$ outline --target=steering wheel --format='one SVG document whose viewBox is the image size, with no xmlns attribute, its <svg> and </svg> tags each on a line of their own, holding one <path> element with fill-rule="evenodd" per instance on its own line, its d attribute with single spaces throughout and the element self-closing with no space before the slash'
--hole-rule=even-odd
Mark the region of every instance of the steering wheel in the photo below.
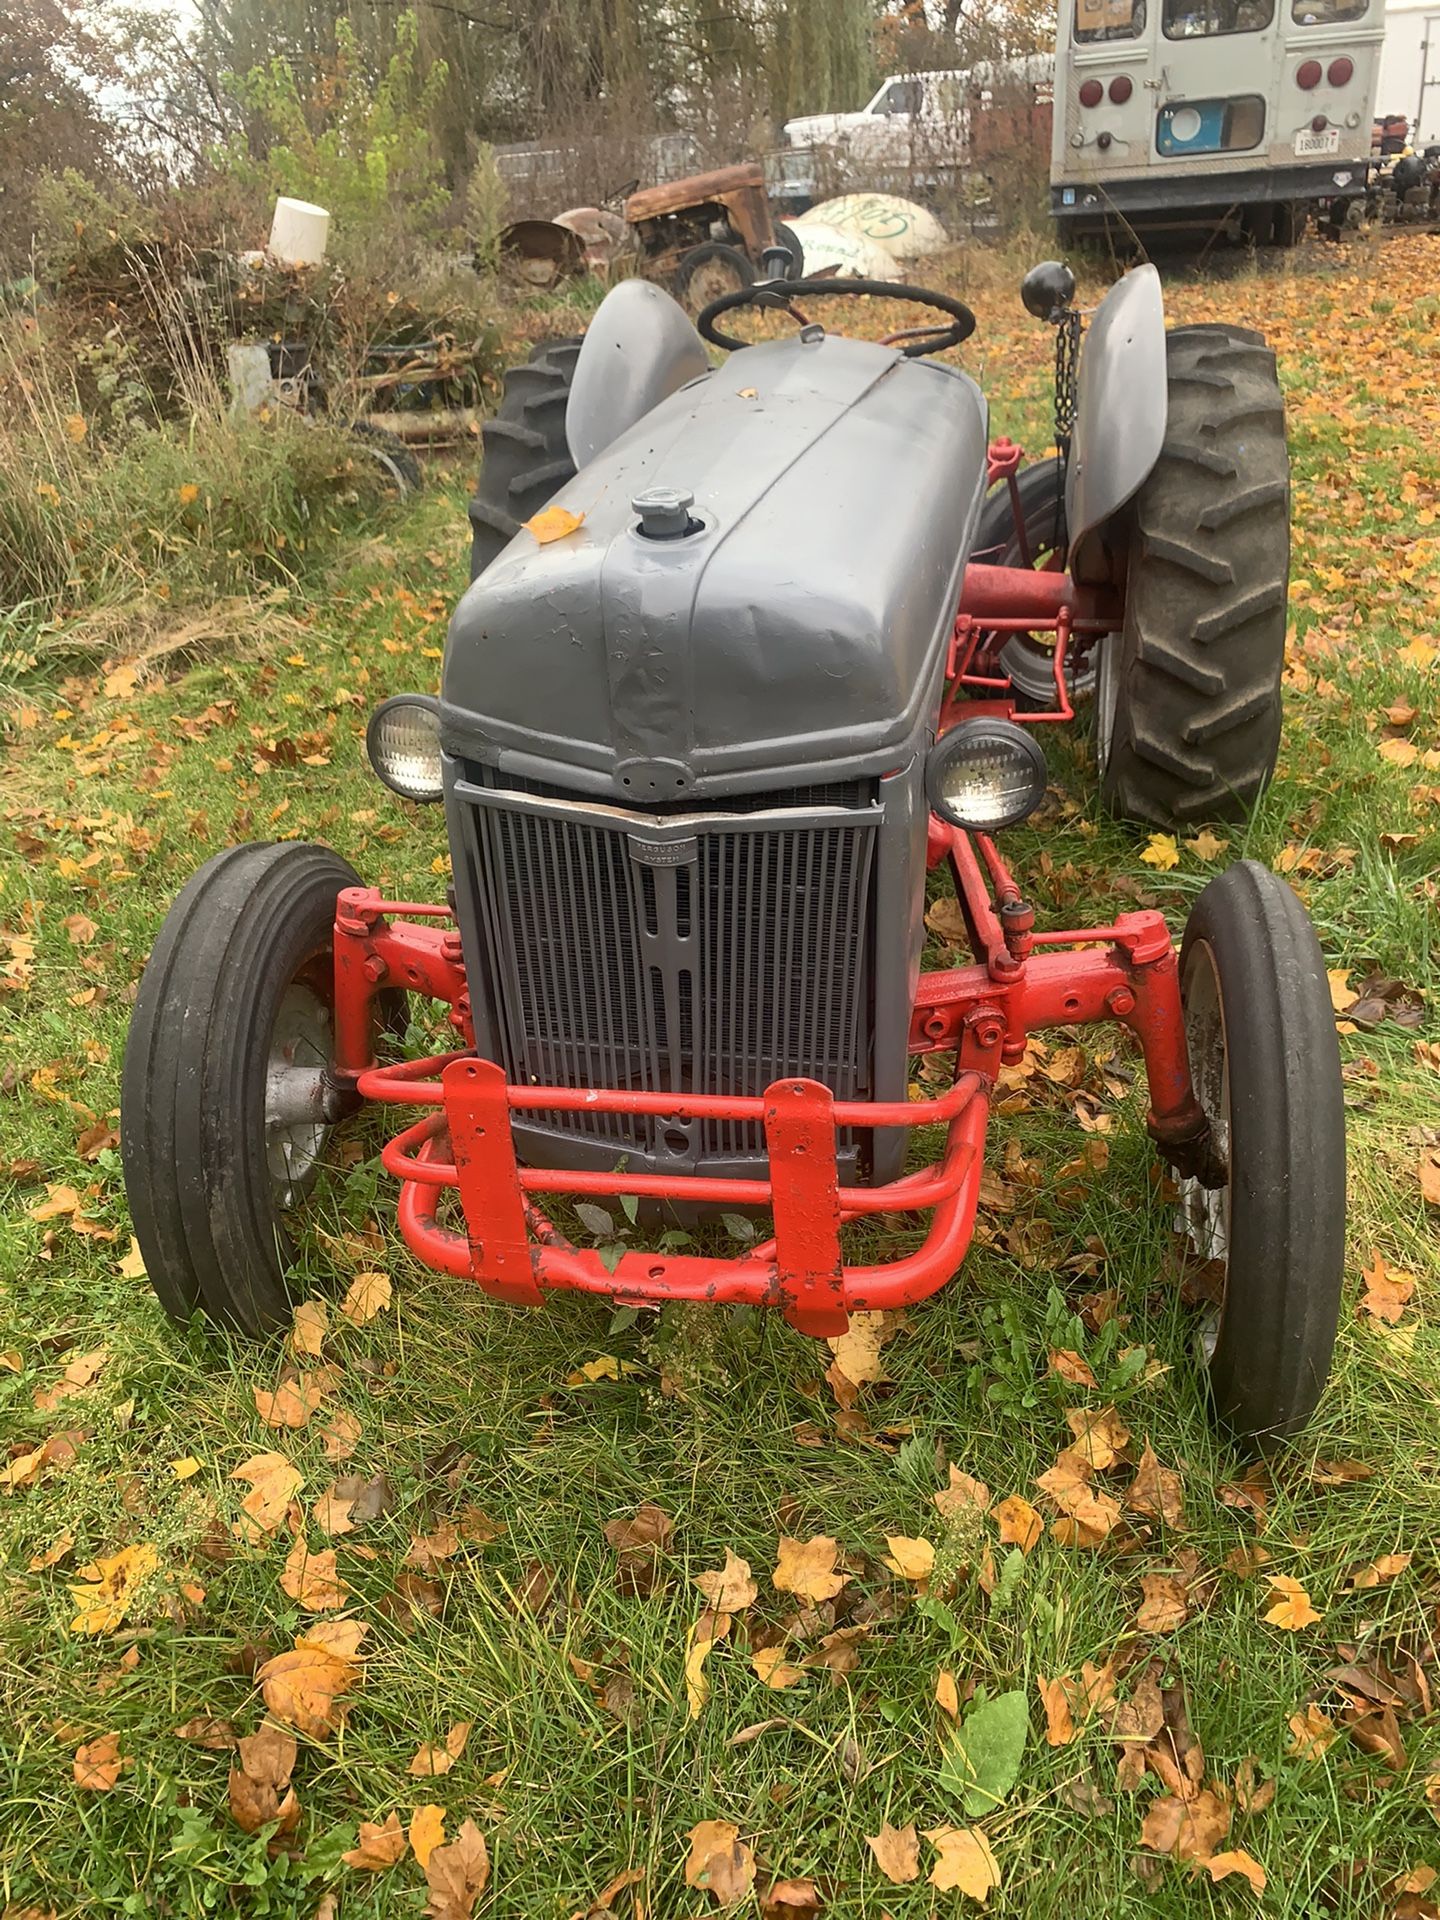
<svg viewBox="0 0 1440 1920">
<path fill-rule="evenodd" d="M 967 340 L 976 328 L 976 317 L 966 305 L 945 295 L 905 284 L 865 279 L 824 279 L 759 282 L 721 296 L 704 307 L 695 323 L 703 340 L 732 352 L 754 344 L 721 332 L 714 322 L 723 314 L 749 305 L 787 311 L 802 327 L 811 324 L 795 303 L 796 297 L 837 295 L 881 297 L 932 308 L 949 317 L 950 325 L 911 329 L 888 337 L 884 344 L 910 341 L 899 349 L 904 357 L 918 357 L 946 350 Z"/>
</svg>

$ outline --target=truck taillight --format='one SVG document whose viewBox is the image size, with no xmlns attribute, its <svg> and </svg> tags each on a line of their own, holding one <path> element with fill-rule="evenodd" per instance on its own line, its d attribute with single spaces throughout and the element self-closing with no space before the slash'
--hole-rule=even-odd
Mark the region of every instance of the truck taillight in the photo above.
<svg viewBox="0 0 1440 1920">
<path fill-rule="evenodd" d="M 1081 105 L 1087 108 L 1092 108 L 1100 104 L 1104 96 L 1104 88 L 1099 80 L 1092 78 L 1082 83 L 1079 89 L 1078 96 Z"/>
<path fill-rule="evenodd" d="M 1303 90 L 1312 90 L 1320 83 L 1323 70 L 1318 60 L 1310 59 L 1303 62 L 1296 71 L 1296 84 Z"/>
<path fill-rule="evenodd" d="M 1131 98 L 1133 91 L 1133 83 L 1129 75 L 1118 75 L 1109 84 L 1109 98 L 1113 104 L 1122 105 Z"/>
<path fill-rule="evenodd" d="M 1337 88 L 1347 85 L 1354 75 L 1354 62 L 1348 57 L 1340 57 L 1332 61 L 1328 69 L 1327 77 L 1330 85 Z"/>
</svg>

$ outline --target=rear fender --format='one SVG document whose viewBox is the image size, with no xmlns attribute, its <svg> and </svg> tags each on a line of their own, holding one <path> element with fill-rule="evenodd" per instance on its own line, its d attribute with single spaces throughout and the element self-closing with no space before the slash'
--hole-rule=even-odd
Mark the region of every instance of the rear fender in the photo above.
<svg viewBox="0 0 1440 1920">
<path fill-rule="evenodd" d="M 637 278 L 621 281 L 603 300 L 587 330 L 575 370 L 566 416 L 566 439 L 577 468 L 581 468 L 677 389 L 710 370 L 709 360 L 695 327 L 677 302 L 652 282 Z"/>
<path fill-rule="evenodd" d="M 1087 331 L 1080 357 L 1077 410 L 1066 487 L 1066 513 L 1073 557 L 1083 558 L 1083 543 L 1135 495 L 1158 461 L 1165 434 L 1168 409 L 1165 324 L 1161 283 L 1155 268 L 1147 263 L 1126 274 L 1104 297 Z"/>
</svg>

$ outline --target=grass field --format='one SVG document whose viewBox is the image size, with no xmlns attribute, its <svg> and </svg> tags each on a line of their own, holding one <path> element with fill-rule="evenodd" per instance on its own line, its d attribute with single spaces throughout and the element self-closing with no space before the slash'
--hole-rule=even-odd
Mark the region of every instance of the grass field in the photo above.
<svg viewBox="0 0 1440 1920">
<path fill-rule="evenodd" d="M 0 1908 L 18 1915 L 416 1916 L 427 1898 L 415 1850 L 377 1871 L 345 1862 L 361 1822 L 477 1827 L 489 1850 L 481 1914 L 666 1920 L 714 1911 L 907 1919 L 962 1910 L 991 1877 L 988 1911 L 1040 1920 L 1257 1911 L 1276 1916 L 1434 1914 L 1440 1849 L 1440 1262 L 1436 1249 L 1440 1085 L 1434 1023 L 1440 787 L 1440 238 L 1414 236 L 1307 251 L 1211 280 L 1177 274 L 1166 296 L 1172 320 L 1231 319 L 1267 330 L 1287 389 L 1295 489 L 1287 724 L 1279 774 L 1253 822 L 1153 849 L 1098 815 L 1084 736 L 1048 745 L 1061 802 L 1012 848 L 1050 926 L 1158 902 L 1178 926 L 1205 879 L 1241 853 L 1278 865 L 1304 896 L 1345 996 L 1376 974 L 1392 984 L 1342 1038 L 1351 1131 L 1350 1271 L 1332 1389 L 1306 1438 L 1258 1470 L 1227 1451 L 1206 1422 L 1143 1116 L 1109 1034 L 1059 1035 L 997 1119 L 978 1240 L 960 1279 L 890 1332 L 880 1379 L 837 1402 L 820 1349 L 770 1316 L 702 1310 L 644 1320 L 569 1296 L 527 1316 L 414 1266 L 396 1237 L 374 1131 L 361 1135 L 314 1258 L 313 1295 L 382 1271 L 394 1296 L 330 1318 L 293 1389 L 294 1354 L 168 1325 L 134 1265 L 113 1129 L 129 1004 L 167 903 L 199 860 L 238 839 L 321 838 L 402 898 L 444 888 L 438 821 L 392 801 L 363 766 L 363 724 L 383 694 L 436 682 L 447 615 L 466 578 L 459 471 L 357 549 L 323 590 L 275 600 L 137 674 L 120 660 L 7 688 L 0 913 L 0 1428 L 6 1448 L 0 1664 Z M 1050 344 L 993 265 L 955 261 L 946 282 L 973 291 L 981 326 L 964 359 L 990 392 L 994 429 L 1045 448 Z M 328 1659 L 351 1710 L 299 1730 L 290 1807 L 283 1740 L 231 1752 L 266 1716 L 257 1670 L 333 1614 L 309 1582 L 329 1550 L 364 1641 L 332 1635 Z M 945 1758 L 981 1693 L 1029 1703 L 1016 1776 L 993 1813 L 967 1812 Z M 1123 1516 L 1098 1550 L 1063 1545 L 1038 1478 L 1088 1424 Z M 749 1563 L 758 1594 L 729 1583 L 734 1623 L 687 1688 L 687 1644 L 728 1550 Z M 806 1608 L 773 1585 L 782 1536 L 838 1542 L 838 1562 Z M 1035 1506 L 1048 1529 L 1022 1552 L 963 1476 Z M 897 1855 L 866 1844 L 885 1824 L 943 1835 Z M 234 1469 L 268 1453 L 294 1467 L 253 1491 Z M 1173 1475 L 1156 1501 L 1134 1486 L 1145 1448 Z M 883 1561 L 920 1565 L 935 1546 L 930 1596 Z M 479 1879 L 473 1841 L 450 1864 Z"/>
</svg>

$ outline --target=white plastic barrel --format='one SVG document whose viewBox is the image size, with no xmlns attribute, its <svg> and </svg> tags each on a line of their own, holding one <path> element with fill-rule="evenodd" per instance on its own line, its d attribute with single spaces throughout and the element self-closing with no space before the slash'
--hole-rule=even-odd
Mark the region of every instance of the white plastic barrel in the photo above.
<svg viewBox="0 0 1440 1920">
<path fill-rule="evenodd" d="M 296 266 L 319 264 L 325 257 L 330 219 L 329 211 L 317 205 L 281 196 L 276 203 L 268 247 L 269 254 L 279 261 Z"/>
</svg>

